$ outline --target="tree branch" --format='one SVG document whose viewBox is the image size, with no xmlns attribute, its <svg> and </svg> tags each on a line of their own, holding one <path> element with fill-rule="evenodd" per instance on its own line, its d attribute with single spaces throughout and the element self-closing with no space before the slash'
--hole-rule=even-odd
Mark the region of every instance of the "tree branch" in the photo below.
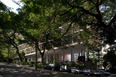
<svg viewBox="0 0 116 77">
<path fill-rule="evenodd" d="M 41 50 L 40 49 L 38 45 L 37 47 L 38 49 L 40 54 L 42 54 Z"/>
<path fill-rule="evenodd" d="M 112 19 L 108 25 L 110 25 L 114 22 L 116 21 L 116 13 L 115 15 Z"/>
<path fill-rule="evenodd" d="M 17 2 L 14 0 L 12 0 L 12 1 L 21 7 L 21 5 Z"/>
<path fill-rule="evenodd" d="M 103 2 L 104 1 L 106 0 L 101 0 L 99 4 L 100 6 Z"/>
<path fill-rule="evenodd" d="M 76 7 L 79 8 L 87 14 L 92 15 L 90 16 L 96 17 L 97 15 L 91 12 L 90 12 L 82 7 Z"/>
<path fill-rule="evenodd" d="M 86 0 L 94 4 L 95 6 L 95 3 L 91 0 Z"/>
<path fill-rule="evenodd" d="M 69 26 L 66 31 L 61 37 L 61 38 L 65 35 L 66 35 L 69 30 L 71 27 L 73 22 L 75 22 L 77 20 L 81 18 L 81 16 L 85 13 L 81 13 L 83 14 L 79 15 L 78 19 L 76 17 L 69 25 Z M 76 13 L 76 14 L 71 17 L 71 18 L 75 17 L 78 12 L 81 12 L 79 11 L 77 12 Z"/>
<path fill-rule="evenodd" d="M 98 25 L 96 23 L 90 22 L 91 23 L 86 22 L 86 24 L 91 25 Z"/>
<path fill-rule="evenodd" d="M 99 15 L 101 15 L 99 8 L 99 0 L 97 0 L 97 2 L 95 6 L 96 6 L 96 9 Z"/>
<path fill-rule="evenodd" d="M 59 16 L 62 16 L 66 14 L 72 10 L 74 8 L 72 8 L 70 9 L 64 13 Z"/>
<path fill-rule="evenodd" d="M 72 24 L 76 19 L 74 20 L 70 23 L 68 28 L 67 28 L 66 32 L 62 34 L 61 38 L 65 35 L 66 35 L 70 28 L 71 28 Z"/>
<path fill-rule="evenodd" d="M 94 17 L 98 16 L 97 15 L 91 12 L 88 12 L 90 11 L 83 8 L 83 7 L 71 5 L 72 4 L 68 3 L 69 6 L 73 8 L 77 8 L 78 10 L 78 8 L 84 12 L 85 13 L 90 15 Z"/>
</svg>

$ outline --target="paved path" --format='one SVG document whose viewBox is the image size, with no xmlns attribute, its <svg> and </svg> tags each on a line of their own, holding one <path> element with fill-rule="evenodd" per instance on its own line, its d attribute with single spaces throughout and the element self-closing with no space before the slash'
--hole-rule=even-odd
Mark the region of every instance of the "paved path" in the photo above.
<svg viewBox="0 0 116 77">
<path fill-rule="evenodd" d="M 0 77 L 94 77 L 92 76 L 87 76 L 83 75 L 75 74 L 64 72 L 55 71 L 40 69 L 37 70 L 39 71 L 34 71 L 34 68 L 33 67 L 25 66 L 10 64 L 4 63 L 0 63 Z"/>
</svg>

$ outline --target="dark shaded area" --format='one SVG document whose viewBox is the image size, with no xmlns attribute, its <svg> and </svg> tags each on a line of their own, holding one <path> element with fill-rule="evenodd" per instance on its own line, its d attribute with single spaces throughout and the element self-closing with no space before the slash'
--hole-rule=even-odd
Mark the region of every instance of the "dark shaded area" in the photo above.
<svg viewBox="0 0 116 77">
<path fill-rule="evenodd" d="M 109 72 L 114 73 L 116 74 L 116 67 L 113 67 L 109 69 Z"/>
<path fill-rule="evenodd" d="M 85 56 L 79 56 L 78 59 L 78 61 L 85 61 Z"/>
<path fill-rule="evenodd" d="M 0 63 L 0 77 L 91 77 L 89 76 L 79 74 L 78 76 L 78 74 L 74 74 L 65 72 L 54 71 L 41 69 L 38 69 L 38 71 L 35 71 L 34 68 L 26 66 L 12 65 L 11 64 L 9 65 L 5 63 Z"/>
<path fill-rule="evenodd" d="M 115 48 L 111 49 L 111 50 L 106 53 L 108 54 L 105 54 L 103 58 L 104 60 L 103 65 L 105 69 L 106 67 L 106 70 L 112 73 L 116 73 L 116 57 L 115 50 L 112 50 Z"/>
</svg>

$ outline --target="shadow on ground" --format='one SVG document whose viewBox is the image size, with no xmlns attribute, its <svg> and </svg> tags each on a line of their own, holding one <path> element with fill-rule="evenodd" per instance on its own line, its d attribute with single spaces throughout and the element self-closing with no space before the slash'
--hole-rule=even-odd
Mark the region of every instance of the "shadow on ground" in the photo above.
<svg viewBox="0 0 116 77">
<path fill-rule="evenodd" d="M 15 65 L 11 64 L 13 65 L 10 64 L 10 65 L 6 63 L 0 63 L 0 77 L 91 77 L 89 76 L 82 75 L 76 74 L 75 74 L 64 72 L 55 71 L 40 69 L 37 70 L 39 71 L 34 71 L 34 68 L 33 67 L 25 66 Z"/>
</svg>

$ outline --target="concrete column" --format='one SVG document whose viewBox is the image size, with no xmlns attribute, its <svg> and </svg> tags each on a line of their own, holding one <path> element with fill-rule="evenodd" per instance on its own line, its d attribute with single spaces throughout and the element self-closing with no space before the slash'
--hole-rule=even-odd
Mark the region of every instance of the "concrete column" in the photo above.
<svg viewBox="0 0 116 77">
<path fill-rule="evenodd" d="M 46 63 L 50 62 L 49 61 L 48 50 L 46 53 Z"/>
<path fill-rule="evenodd" d="M 85 48 L 85 61 L 87 61 L 87 59 L 88 57 L 87 58 L 88 52 L 87 54 L 88 50 L 89 49 Z"/>
<path fill-rule="evenodd" d="M 87 52 L 85 50 L 85 61 L 87 61 Z"/>
<path fill-rule="evenodd" d="M 53 59 L 54 57 L 53 61 L 56 62 L 56 57 L 55 48 L 54 50 L 54 54 Z"/>
<path fill-rule="evenodd" d="M 62 49 L 62 60 L 64 63 L 65 55 L 63 48 Z"/>
<path fill-rule="evenodd" d="M 48 60 L 47 58 L 49 64 L 49 55 L 47 55 Z"/>
<path fill-rule="evenodd" d="M 78 61 L 78 59 L 79 53 L 77 53 L 76 57 L 76 61 Z"/>
<path fill-rule="evenodd" d="M 71 47 L 71 61 L 74 61 L 74 47 Z"/>
<path fill-rule="evenodd" d="M 82 53 L 80 51 L 79 56 L 82 56 Z"/>
</svg>

